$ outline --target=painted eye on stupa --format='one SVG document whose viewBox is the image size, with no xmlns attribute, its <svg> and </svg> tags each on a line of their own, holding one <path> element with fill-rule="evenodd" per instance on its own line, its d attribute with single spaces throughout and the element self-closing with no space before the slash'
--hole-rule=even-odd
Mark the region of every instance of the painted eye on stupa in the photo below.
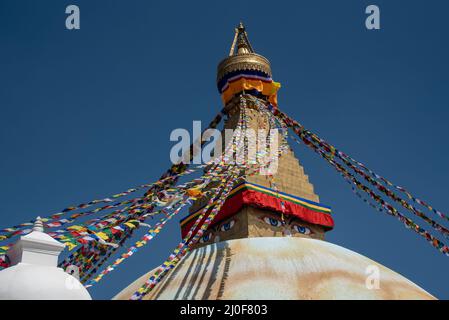
<svg viewBox="0 0 449 320">
<path fill-rule="evenodd" d="M 295 225 L 294 224 L 293 229 L 296 231 L 300 233 L 305 235 L 309 235 L 313 233 L 309 228 L 304 226 L 299 225 Z"/>
<path fill-rule="evenodd" d="M 282 222 L 279 220 L 275 218 L 271 217 L 264 217 L 264 222 L 274 227 L 278 227 L 282 226 Z"/>
<path fill-rule="evenodd" d="M 235 220 L 232 220 L 220 226 L 220 231 L 225 232 L 231 230 L 235 224 Z"/>
<path fill-rule="evenodd" d="M 202 237 L 200 238 L 199 242 L 202 243 L 209 242 L 212 237 L 212 233 L 208 233 L 206 234 Z"/>
</svg>

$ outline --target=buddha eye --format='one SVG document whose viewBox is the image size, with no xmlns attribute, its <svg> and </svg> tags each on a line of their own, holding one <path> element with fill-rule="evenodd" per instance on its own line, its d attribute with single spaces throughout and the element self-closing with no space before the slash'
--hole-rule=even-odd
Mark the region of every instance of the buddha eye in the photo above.
<svg viewBox="0 0 449 320">
<path fill-rule="evenodd" d="M 220 231 L 224 232 L 228 231 L 232 229 L 235 223 L 235 220 L 232 220 L 228 222 L 223 224 L 222 226 L 221 224 Z"/>
<path fill-rule="evenodd" d="M 282 224 L 283 223 L 279 220 L 275 218 L 271 217 L 264 217 L 264 222 L 272 226 L 276 227 L 280 227 Z"/>
<path fill-rule="evenodd" d="M 306 235 L 308 235 L 312 234 L 312 231 L 307 227 L 299 225 L 294 225 L 293 227 L 295 231 L 299 232 L 300 233 Z"/>
<path fill-rule="evenodd" d="M 199 242 L 202 243 L 208 242 L 211 238 L 212 237 L 212 233 L 208 233 L 206 234 L 202 237 L 200 238 Z"/>
</svg>

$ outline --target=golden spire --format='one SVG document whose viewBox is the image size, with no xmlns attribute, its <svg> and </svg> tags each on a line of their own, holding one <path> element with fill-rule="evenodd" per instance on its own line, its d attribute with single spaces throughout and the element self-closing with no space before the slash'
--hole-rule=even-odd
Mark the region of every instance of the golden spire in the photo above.
<svg viewBox="0 0 449 320">
<path fill-rule="evenodd" d="M 229 56 L 230 56 L 249 53 L 254 53 L 254 51 L 250 43 L 244 26 L 242 22 L 240 22 L 239 27 L 238 25 L 235 29 L 235 34 L 233 42 L 230 51 Z M 237 53 L 235 53 L 235 47 L 237 43 Z"/>
<path fill-rule="evenodd" d="M 229 73 L 237 71 L 259 71 L 264 73 L 271 78 L 271 69 L 269 61 L 264 57 L 255 53 L 251 45 L 245 28 L 242 22 L 241 22 L 235 29 L 235 34 L 228 57 L 221 61 L 217 69 L 217 83 L 225 77 Z"/>
</svg>

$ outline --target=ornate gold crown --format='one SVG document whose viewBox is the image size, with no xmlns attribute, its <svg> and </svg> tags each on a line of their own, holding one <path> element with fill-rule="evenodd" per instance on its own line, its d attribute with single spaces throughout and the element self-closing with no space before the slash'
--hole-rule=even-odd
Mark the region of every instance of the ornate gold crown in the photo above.
<svg viewBox="0 0 449 320">
<path fill-rule="evenodd" d="M 266 74 L 271 77 L 272 76 L 270 62 L 264 57 L 255 53 L 249 41 L 245 28 L 241 22 L 235 30 L 235 36 L 230 51 L 229 56 L 220 62 L 217 69 L 217 83 L 221 80 L 228 74 L 235 71 L 251 70 L 264 72 Z"/>
</svg>

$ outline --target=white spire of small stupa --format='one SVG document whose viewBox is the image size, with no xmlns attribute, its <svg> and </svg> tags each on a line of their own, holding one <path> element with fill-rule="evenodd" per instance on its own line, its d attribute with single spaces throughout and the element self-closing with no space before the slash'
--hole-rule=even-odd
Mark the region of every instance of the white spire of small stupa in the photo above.
<svg viewBox="0 0 449 320">
<path fill-rule="evenodd" d="M 77 279 L 60 268 L 58 268 L 58 256 L 64 250 L 65 245 L 52 238 L 50 235 L 44 232 L 44 224 L 41 217 L 37 217 L 31 232 L 25 236 L 21 236 L 19 240 L 10 249 L 7 253 L 10 262 L 10 267 L 0 271 L 0 300 L 7 299 L 44 299 L 48 300 L 57 299 L 85 299 L 90 300 L 91 298 L 87 291 Z"/>
<path fill-rule="evenodd" d="M 40 232 L 44 232 L 44 228 L 42 220 L 40 216 L 37 217 L 32 230 L 35 231 Z"/>
</svg>

